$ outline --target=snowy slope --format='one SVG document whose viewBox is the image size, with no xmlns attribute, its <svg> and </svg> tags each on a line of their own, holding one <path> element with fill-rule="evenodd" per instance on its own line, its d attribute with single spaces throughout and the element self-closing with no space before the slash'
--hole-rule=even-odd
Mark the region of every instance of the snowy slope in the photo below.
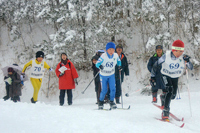
<svg viewBox="0 0 200 133">
<path fill-rule="evenodd" d="M 151 96 L 146 96 L 140 95 L 140 91 L 132 90 L 129 97 L 125 97 L 123 94 L 124 103 L 124 107 L 128 107 L 128 105 L 132 105 L 130 110 L 121 110 L 103 111 L 95 110 L 97 108 L 94 90 L 93 89 L 94 85 L 92 84 L 90 88 L 83 94 L 80 93 L 84 90 L 79 88 L 81 86 L 86 86 L 86 83 L 82 83 L 78 86 L 79 90 L 74 91 L 74 98 L 73 105 L 69 107 L 66 103 L 62 108 L 58 104 L 58 100 L 53 100 L 51 101 L 47 99 L 43 101 L 40 101 L 35 104 L 31 104 L 30 101 L 22 98 L 22 103 L 14 103 L 10 101 L 4 102 L 1 98 L 0 103 L 0 133 L 9 133 L 13 132 L 20 133 L 30 133 L 34 132 L 41 133 L 56 133 L 54 132 L 64 133 L 68 132 L 73 133 L 84 133 L 88 132 L 95 133 L 111 132 L 112 133 L 117 132 L 122 133 L 126 132 L 131 133 L 170 133 L 189 133 L 200 132 L 199 124 L 200 120 L 199 111 L 200 113 L 200 102 L 199 100 L 200 92 L 198 88 L 194 89 L 200 85 L 197 80 L 192 80 L 190 87 L 193 88 L 191 94 L 192 116 L 191 116 L 187 91 L 181 92 L 181 100 L 173 100 L 171 104 L 171 112 L 172 112 L 179 117 L 184 117 L 185 124 L 184 128 L 180 128 L 174 125 L 156 120 L 155 117 L 160 118 L 161 114 L 161 110 L 157 108 L 151 104 Z M 109 105 L 105 105 L 105 108 L 109 108 Z M 184 89 L 187 86 L 183 86 Z M 122 107 L 119 104 L 118 107 Z M 160 101 L 157 102 L 160 104 Z"/>
</svg>

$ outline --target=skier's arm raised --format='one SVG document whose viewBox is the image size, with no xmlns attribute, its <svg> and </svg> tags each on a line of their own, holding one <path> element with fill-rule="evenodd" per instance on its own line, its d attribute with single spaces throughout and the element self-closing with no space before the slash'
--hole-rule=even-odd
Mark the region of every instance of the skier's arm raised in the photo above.
<svg viewBox="0 0 200 133">
<path fill-rule="evenodd" d="M 23 69 L 22 72 L 23 73 L 26 71 L 27 67 L 32 66 L 32 60 L 30 61 L 26 64 L 25 64 Z"/>
</svg>

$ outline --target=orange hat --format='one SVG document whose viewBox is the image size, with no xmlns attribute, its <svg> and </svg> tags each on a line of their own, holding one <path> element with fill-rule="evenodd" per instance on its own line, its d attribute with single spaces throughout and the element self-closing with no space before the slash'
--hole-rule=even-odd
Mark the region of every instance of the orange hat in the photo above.
<svg viewBox="0 0 200 133">
<path fill-rule="evenodd" d="M 177 40 L 173 42 L 172 47 L 172 51 L 180 50 L 184 51 L 184 44 L 181 40 Z"/>
</svg>

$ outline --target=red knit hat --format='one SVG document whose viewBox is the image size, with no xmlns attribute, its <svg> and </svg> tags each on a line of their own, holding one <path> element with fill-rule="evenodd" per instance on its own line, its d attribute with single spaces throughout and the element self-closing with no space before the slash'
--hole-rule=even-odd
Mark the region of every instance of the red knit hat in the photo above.
<svg viewBox="0 0 200 133">
<path fill-rule="evenodd" d="M 175 51 L 180 50 L 184 51 L 184 44 L 181 40 L 177 40 L 173 42 L 172 47 L 172 51 Z"/>
</svg>

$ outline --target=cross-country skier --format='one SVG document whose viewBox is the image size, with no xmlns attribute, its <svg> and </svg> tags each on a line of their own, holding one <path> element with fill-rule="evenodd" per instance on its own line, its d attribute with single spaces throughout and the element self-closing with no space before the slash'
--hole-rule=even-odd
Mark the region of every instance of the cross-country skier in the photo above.
<svg viewBox="0 0 200 133">
<path fill-rule="evenodd" d="M 107 92 L 107 86 L 109 83 L 110 93 L 110 107 L 113 108 L 117 108 L 116 104 L 114 102 L 115 94 L 116 90 L 115 85 L 115 66 L 118 65 L 119 67 L 119 69 L 121 69 L 120 66 L 121 66 L 121 62 L 118 56 L 115 52 L 115 48 L 116 48 L 114 43 L 112 42 L 108 42 L 106 46 L 106 53 L 103 53 L 96 64 L 96 67 L 99 68 L 100 68 L 100 78 L 102 86 L 102 90 L 101 92 L 98 107 L 99 105 L 99 109 L 103 109 L 104 99 L 105 96 Z"/>
<path fill-rule="evenodd" d="M 48 64 L 43 60 L 44 56 L 44 53 L 42 51 L 38 51 L 36 54 L 36 59 L 34 60 L 29 61 L 24 67 L 22 71 L 22 75 L 24 75 L 27 68 L 27 67 L 31 66 L 30 75 L 30 80 L 34 89 L 33 97 L 31 98 L 31 102 L 34 103 L 36 103 L 38 98 L 38 94 L 41 87 L 42 81 L 43 76 L 44 78 L 44 68 L 49 69 L 49 71 L 53 71 L 52 70 Z"/>
<path fill-rule="evenodd" d="M 64 103 L 65 93 L 67 90 L 68 105 L 72 105 L 72 99 L 73 95 L 72 93 L 72 89 L 75 89 L 75 82 L 78 86 L 78 80 L 77 82 L 78 74 L 72 62 L 67 58 L 67 54 L 66 53 L 62 53 L 61 56 L 61 62 L 59 62 L 55 70 L 56 74 L 59 79 L 59 84 L 60 94 L 59 98 L 60 106 L 63 106 Z"/>
<path fill-rule="evenodd" d="M 160 71 L 160 69 L 157 69 L 156 73 L 156 77 L 154 78 L 156 78 L 155 82 L 156 80 L 156 85 L 154 86 L 152 86 L 152 96 L 153 98 L 152 103 L 157 103 L 157 95 L 158 89 L 165 89 L 165 87 L 162 83 L 161 76 L 162 78 L 162 75 Z M 147 66 L 148 69 L 151 74 L 151 71 L 155 62 L 163 55 L 163 47 L 161 45 L 157 45 L 156 48 L 156 53 L 150 58 L 148 63 Z"/>
<path fill-rule="evenodd" d="M 116 46 L 116 52 L 118 55 L 121 61 L 121 69 L 120 71 L 116 65 L 115 69 L 115 73 L 116 87 L 116 92 L 115 99 L 117 104 L 120 104 L 120 99 L 119 101 L 121 94 L 121 84 L 122 83 L 124 79 L 124 74 L 127 76 L 129 76 L 129 71 L 127 58 L 123 52 L 123 46 L 120 44 Z M 120 76 L 121 78 L 121 83 L 120 84 Z M 121 72 L 121 76 L 120 74 Z"/>
<path fill-rule="evenodd" d="M 161 74 L 162 72 L 163 76 L 162 80 L 164 85 L 166 85 L 165 90 L 163 90 L 163 91 L 167 92 L 162 95 L 164 95 L 162 101 L 163 101 L 162 103 L 164 107 L 162 114 L 162 119 L 164 119 L 164 120 L 169 118 L 170 105 L 171 99 L 175 99 L 177 91 L 178 85 L 178 79 L 182 74 L 184 71 L 185 66 L 192 70 L 193 69 L 193 65 L 192 64 L 189 60 L 190 57 L 188 55 L 184 55 L 183 57 L 184 48 L 184 44 L 181 40 L 177 40 L 173 42 L 172 47 L 172 51 L 167 51 L 154 65 L 151 72 L 151 81 L 150 79 L 151 84 L 155 84 L 156 82 L 156 71 L 160 69 L 161 66 Z"/>
</svg>

